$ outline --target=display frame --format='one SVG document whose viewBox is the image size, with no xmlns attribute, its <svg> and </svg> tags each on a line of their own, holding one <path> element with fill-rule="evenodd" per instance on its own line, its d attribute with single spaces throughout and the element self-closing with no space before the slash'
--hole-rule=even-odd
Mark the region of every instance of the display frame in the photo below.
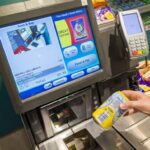
<svg viewBox="0 0 150 150">
<path fill-rule="evenodd" d="M 135 9 L 136 10 L 132 10 L 124 11 L 119 13 L 120 22 L 122 22 L 122 26 L 124 33 L 126 37 L 130 37 L 135 36 L 133 37 L 138 36 L 144 34 L 145 30 L 144 29 L 143 23 L 140 16 L 139 11 Z M 134 34 L 130 34 L 130 36 L 127 32 L 127 30 L 125 26 L 123 16 L 126 15 L 131 15 L 132 14 L 136 14 L 137 15 L 141 30 L 141 32 Z"/>
<path fill-rule="evenodd" d="M 83 6 L 87 8 L 87 10 L 91 27 L 97 50 L 98 56 L 100 58 L 100 62 L 102 69 L 93 73 L 67 83 L 54 88 L 35 95 L 31 97 L 30 97 L 23 101 L 20 99 L 18 91 L 12 74 L 5 53 L 2 49 L 4 48 L 2 46 L 0 42 L 0 60 L 2 72 L 3 77 L 14 108 L 17 113 L 24 113 L 28 111 L 32 110 L 38 107 L 53 101 L 57 99 L 68 95 L 72 93 L 80 90 L 105 79 L 107 78 L 107 75 L 105 71 L 106 65 L 105 67 L 103 50 L 99 42 L 99 38 L 98 29 L 96 22 L 94 13 L 91 2 L 87 2 L 91 4 L 84 5 L 86 4 L 83 5 L 82 1 L 78 0 L 74 1 L 63 4 L 59 4 L 45 7 L 32 10 L 30 10 L 16 14 L 5 16 L 0 17 L 0 27 L 2 27 L 20 22 L 26 21 L 32 19 L 50 15 L 64 11 L 68 11 L 69 10 L 83 7 Z"/>
</svg>

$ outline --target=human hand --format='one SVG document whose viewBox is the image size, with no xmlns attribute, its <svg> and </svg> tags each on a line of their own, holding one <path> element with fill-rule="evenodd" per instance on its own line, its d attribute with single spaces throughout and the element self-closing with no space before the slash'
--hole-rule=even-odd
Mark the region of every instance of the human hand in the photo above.
<svg viewBox="0 0 150 150">
<path fill-rule="evenodd" d="M 131 114 L 137 112 L 142 112 L 150 115 L 150 97 L 140 92 L 128 90 L 123 90 L 125 91 L 121 91 L 129 98 L 127 99 L 131 100 L 125 103 L 120 105 L 120 108 L 123 109 L 127 109 L 130 115 Z"/>
</svg>

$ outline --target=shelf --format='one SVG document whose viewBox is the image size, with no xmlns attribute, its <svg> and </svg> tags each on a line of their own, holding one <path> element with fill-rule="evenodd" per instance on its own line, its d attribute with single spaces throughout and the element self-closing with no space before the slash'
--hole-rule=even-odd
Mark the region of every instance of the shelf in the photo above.
<svg viewBox="0 0 150 150">
<path fill-rule="evenodd" d="M 104 32 L 108 30 L 110 30 L 115 27 L 115 21 L 110 21 L 110 22 L 102 24 L 99 24 L 98 27 L 100 32 Z M 138 9 L 140 13 L 143 13 L 150 12 L 150 4 L 146 5 L 135 9 Z"/>
<path fill-rule="evenodd" d="M 104 32 L 110 30 L 115 27 L 115 20 L 113 21 L 111 21 L 107 23 L 101 24 L 98 25 L 99 30 L 100 32 Z"/>
<path fill-rule="evenodd" d="M 138 8 L 138 9 L 140 12 L 141 13 L 145 13 L 150 11 L 150 4 L 143 6 Z"/>
</svg>

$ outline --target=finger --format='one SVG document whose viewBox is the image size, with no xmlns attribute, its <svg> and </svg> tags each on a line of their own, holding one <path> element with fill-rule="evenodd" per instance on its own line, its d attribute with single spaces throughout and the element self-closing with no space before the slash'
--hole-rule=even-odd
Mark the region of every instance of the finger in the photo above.
<svg viewBox="0 0 150 150">
<path fill-rule="evenodd" d="M 135 101 L 140 99 L 141 97 L 146 96 L 142 93 L 137 91 L 126 90 L 121 91 L 129 98 L 129 100 Z"/>
<path fill-rule="evenodd" d="M 131 109 L 127 110 L 123 116 L 127 116 L 132 114 L 136 112 L 135 111 L 134 109 Z"/>
<path fill-rule="evenodd" d="M 129 101 L 120 105 L 120 108 L 124 110 L 125 109 L 130 109 L 137 108 L 139 104 L 139 101 Z"/>
<path fill-rule="evenodd" d="M 128 110 L 128 114 L 130 115 L 134 113 L 135 113 L 135 109 L 133 108 Z"/>
</svg>

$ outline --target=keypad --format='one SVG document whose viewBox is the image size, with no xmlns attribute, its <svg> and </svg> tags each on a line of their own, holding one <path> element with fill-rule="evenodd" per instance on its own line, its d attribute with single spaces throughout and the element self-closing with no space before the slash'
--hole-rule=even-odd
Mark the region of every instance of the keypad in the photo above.
<svg viewBox="0 0 150 150">
<path fill-rule="evenodd" d="M 131 53 L 133 56 L 146 54 L 147 52 L 147 46 L 146 39 L 143 37 L 137 37 L 133 38 L 130 38 L 129 41 L 129 45 L 130 43 L 129 48 L 131 49 Z"/>
</svg>

